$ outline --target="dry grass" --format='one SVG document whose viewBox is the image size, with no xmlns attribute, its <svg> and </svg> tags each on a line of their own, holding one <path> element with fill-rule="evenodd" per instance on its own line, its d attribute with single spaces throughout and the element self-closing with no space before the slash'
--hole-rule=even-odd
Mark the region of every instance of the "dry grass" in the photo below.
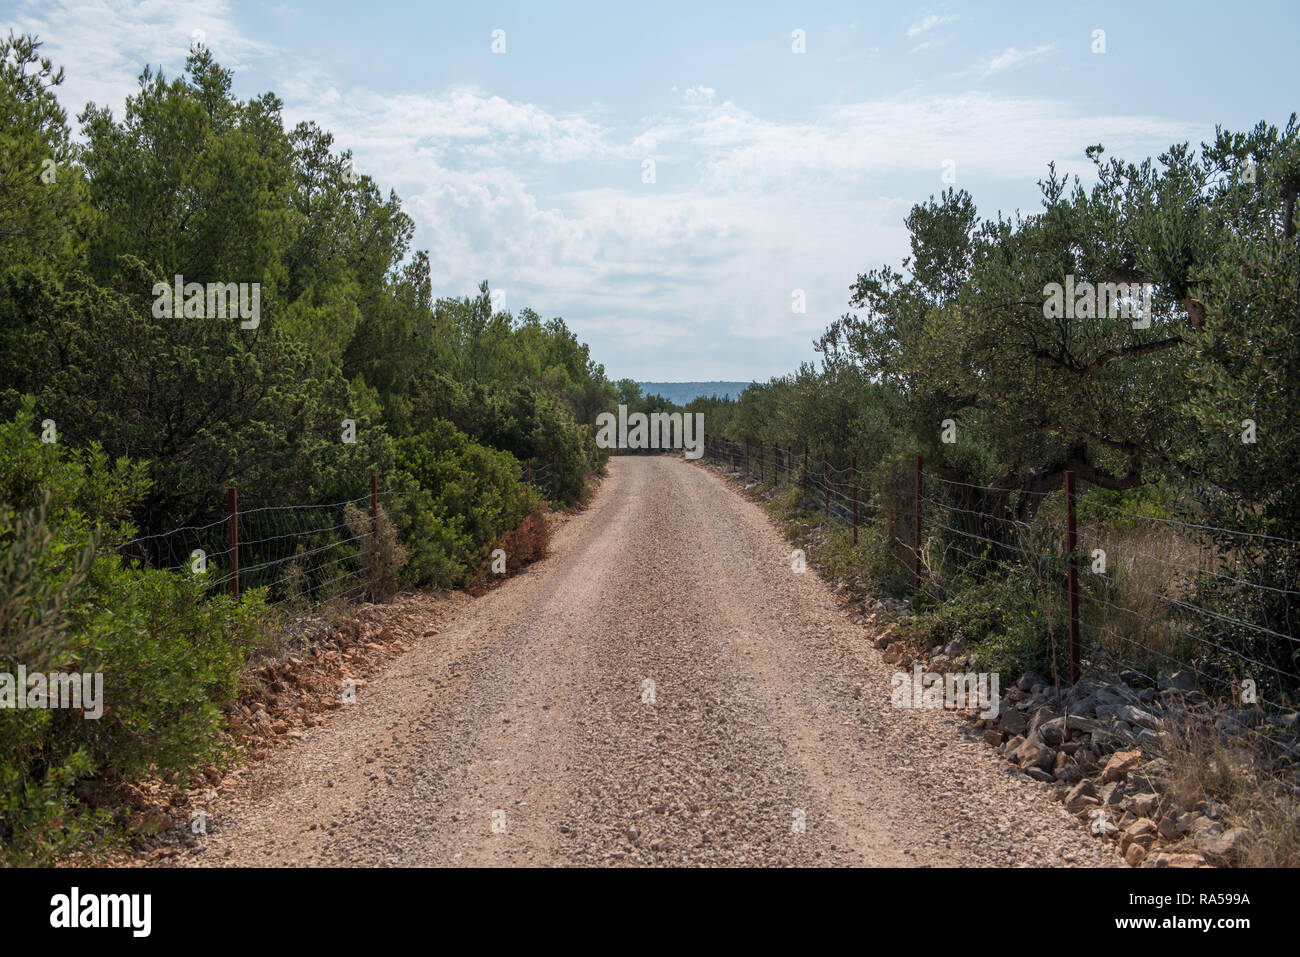
<svg viewBox="0 0 1300 957">
<path fill-rule="evenodd" d="M 1187 810 L 1197 807 L 1205 797 L 1223 805 L 1225 826 L 1245 828 L 1252 837 L 1239 866 L 1260 867 L 1300 867 L 1300 810 L 1295 769 L 1280 768 L 1269 765 L 1264 748 L 1189 720 L 1181 726 L 1170 724 L 1163 754 L 1169 763 L 1168 795 Z"/>
<path fill-rule="evenodd" d="M 520 524 L 507 535 L 502 546 L 507 556 L 508 568 L 514 570 L 546 557 L 548 553 L 551 536 L 551 529 L 543 505 L 539 503 L 528 513 Z"/>
<path fill-rule="evenodd" d="M 1080 576 L 1086 595 L 1095 595 L 1095 600 L 1085 601 L 1085 614 L 1098 647 L 1120 661 L 1128 662 L 1146 672 L 1175 667 L 1174 661 L 1186 661 L 1192 648 L 1185 626 L 1171 617 L 1171 600 L 1192 600 L 1196 577 L 1219 570 L 1221 560 L 1217 553 L 1170 527 L 1155 522 L 1118 530 L 1093 521 L 1081 527 L 1079 539 L 1086 563 L 1095 548 L 1104 550 L 1106 557 L 1106 577 L 1104 581 L 1087 574 Z"/>
<path fill-rule="evenodd" d="M 401 544 L 395 525 L 381 505 L 375 518 L 352 505 L 346 505 L 343 516 L 350 535 L 362 541 L 359 553 L 360 575 L 373 602 L 384 602 L 398 591 L 399 572 L 407 560 L 406 550 Z"/>
</svg>

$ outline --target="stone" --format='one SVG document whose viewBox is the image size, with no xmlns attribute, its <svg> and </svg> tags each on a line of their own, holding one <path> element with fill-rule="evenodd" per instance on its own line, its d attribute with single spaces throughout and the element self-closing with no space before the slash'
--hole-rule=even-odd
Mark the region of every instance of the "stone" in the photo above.
<svg viewBox="0 0 1300 957">
<path fill-rule="evenodd" d="M 1126 794 L 1126 789 L 1123 781 L 1114 781 L 1102 785 L 1098 792 L 1098 796 L 1102 803 L 1106 805 L 1116 806 L 1121 804 Z"/>
<path fill-rule="evenodd" d="M 1243 855 L 1249 841 L 1249 834 L 1244 828 L 1234 827 L 1216 834 L 1209 828 L 1203 830 L 1198 834 L 1195 845 L 1211 863 L 1228 866 L 1238 863 Z"/>
<path fill-rule="evenodd" d="M 1130 798 L 1132 810 L 1140 817 L 1151 817 L 1160 799 L 1160 795 L 1150 792 L 1146 792 L 1134 795 Z"/>
<path fill-rule="evenodd" d="M 1041 739 L 1034 735 L 1029 735 L 1016 750 L 1015 755 L 1016 761 L 1023 768 L 1036 767 L 1045 771 L 1052 768 L 1056 754 L 1055 750 L 1047 746 Z"/>
<path fill-rule="evenodd" d="M 1190 836 L 1195 844 L 1199 848 L 1202 841 L 1208 841 L 1223 833 L 1224 829 L 1222 824 L 1209 818 L 1201 817 L 1194 822 L 1190 830 Z"/>
<path fill-rule="evenodd" d="M 1026 672 L 1019 680 L 1015 686 L 1018 690 L 1025 691 L 1030 691 L 1037 685 L 1045 685 L 1047 682 L 1043 676 L 1033 672 Z"/>
<path fill-rule="evenodd" d="M 1103 782 L 1109 782 L 1122 779 L 1139 764 L 1142 758 L 1143 752 L 1139 750 L 1117 752 L 1110 757 L 1103 771 L 1102 778 Z"/>
<path fill-rule="evenodd" d="M 1200 853 L 1174 853 L 1157 851 L 1149 856 L 1144 862 L 1143 867 L 1170 868 L 1194 868 L 1204 866 L 1205 860 Z"/>
<path fill-rule="evenodd" d="M 1149 818 L 1140 818 L 1128 825 L 1121 834 L 1120 843 L 1122 852 L 1126 852 L 1129 846 L 1134 843 L 1138 843 L 1148 847 L 1155 842 L 1157 834 L 1157 827 L 1154 821 Z"/>
<path fill-rule="evenodd" d="M 1051 718 L 1040 725 L 1037 729 L 1045 742 L 1054 747 L 1061 745 L 1071 733 L 1092 733 L 1097 727 L 1096 722 L 1075 714 L 1066 716 Z"/>
<path fill-rule="evenodd" d="M 1000 731 L 990 729 L 984 732 L 984 739 L 988 745 L 995 747 L 1001 744 L 1003 735 Z"/>
<path fill-rule="evenodd" d="M 1147 851 L 1143 845 L 1136 842 L 1130 843 L 1124 855 L 1126 863 L 1133 867 L 1139 867 L 1147 855 Z"/>
<path fill-rule="evenodd" d="M 1033 714 L 1029 721 L 1027 735 L 1034 736 L 1038 734 L 1040 728 L 1052 720 L 1055 716 L 1054 712 L 1049 706 L 1044 706 L 1037 709 Z M 1056 743 L 1048 742 L 1044 739 L 1045 742 L 1052 746 Z"/>
<path fill-rule="evenodd" d="M 1002 731 L 1012 736 L 1023 735 L 1027 729 L 1027 722 L 1025 716 L 1019 711 L 1013 708 L 1005 711 L 999 716 L 998 725 Z"/>
<path fill-rule="evenodd" d="M 1100 803 L 1096 788 L 1091 779 L 1082 779 L 1067 795 L 1064 802 L 1066 808 L 1072 812 L 1076 812 L 1084 808 L 1096 805 Z"/>
<path fill-rule="evenodd" d="M 1132 705 L 1121 705 L 1116 707 L 1117 716 L 1122 720 L 1130 724 L 1150 729 L 1159 729 L 1159 720 L 1145 710 Z"/>
<path fill-rule="evenodd" d="M 1172 842 L 1180 839 L 1182 835 L 1178 827 L 1177 819 L 1174 815 L 1166 814 L 1159 817 L 1157 831 L 1161 839 L 1168 842 Z"/>
</svg>

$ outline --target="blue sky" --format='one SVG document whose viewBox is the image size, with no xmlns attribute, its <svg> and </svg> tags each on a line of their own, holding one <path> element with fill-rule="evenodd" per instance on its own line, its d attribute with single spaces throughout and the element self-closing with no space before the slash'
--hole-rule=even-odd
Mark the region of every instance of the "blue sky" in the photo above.
<svg viewBox="0 0 1300 957">
<path fill-rule="evenodd" d="M 659 380 L 766 379 L 814 358 L 811 339 L 847 307 L 848 288 L 858 273 L 906 255 L 903 219 L 911 205 L 944 188 L 945 163 L 985 215 L 1035 208 L 1047 164 L 1088 177 L 1084 146 L 1101 141 L 1109 154 L 1140 160 L 1177 141 L 1209 139 L 1216 125 L 1243 130 L 1262 119 L 1280 125 L 1296 106 L 1298 3 L 991 3 L 655 4 L 123 2 L 115 0 L 0 2 L 6 28 L 37 33 L 67 74 L 62 99 L 72 115 L 91 99 L 117 113 L 146 62 L 177 73 L 196 29 L 234 76 L 241 97 L 273 89 L 284 101 L 287 122 L 315 119 L 355 154 L 355 167 L 398 193 L 417 224 L 416 247 L 429 249 L 438 295 L 469 295 L 483 278 L 505 292 L 506 307 L 565 317 L 613 377 Z M 505 53 L 492 52 L 495 30 L 504 31 Z M 795 30 L 803 31 L 805 53 L 793 52 Z M 1105 52 L 1093 52 L 1096 30 L 1104 30 Z M 800 289 L 807 312 L 791 310 Z"/>
</svg>

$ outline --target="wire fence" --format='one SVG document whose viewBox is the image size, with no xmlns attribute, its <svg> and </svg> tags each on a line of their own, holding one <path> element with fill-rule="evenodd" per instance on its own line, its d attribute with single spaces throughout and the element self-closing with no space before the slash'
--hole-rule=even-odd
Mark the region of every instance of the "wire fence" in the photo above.
<svg viewBox="0 0 1300 957">
<path fill-rule="evenodd" d="M 263 589 L 268 604 L 312 605 L 335 600 L 352 603 L 368 596 L 372 587 L 365 573 L 364 549 L 376 537 L 379 515 L 405 494 L 398 490 L 379 490 L 373 476 L 371 493 L 351 499 L 321 504 L 240 508 L 237 490 L 228 489 L 225 515 L 206 523 L 138 537 L 115 547 L 116 552 L 129 567 L 195 575 L 212 594 L 227 593 L 236 598 L 250 591 Z"/>
<path fill-rule="evenodd" d="M 860 531 L 871 529 L 878 557 L 895 573 L 891 583 L 912 595 L 915 610 L 933 608 L 981 583 L 1008 614 L 1028 621 L 1050 648 L 1047 655 L 1070 681 L 1121 675 L 1137 687 L 1178 688 L 1195 705 L 1230 707 L 1227 730 L 1251 734 L 1296 756 L 1296 703 L 1300 685 L 1300 644 L 1294 621 L 1300 610 L 1300 543 L 1287 538 L 1212 525 L 1202 520 L 1143 515 L 1095 504 L 1080 515 L 1072 474 L 1066 474 L 1065 489 L 1039 491 L 977 485 L 924 469 L 919 455 L 911 475 L 883 470 L 866 490 L 855 459 L 846 467 L 834 467 L 830 450 L 814 454 L 806 447 L 742 444 L 715 437 L 706 442 L 706 459 L 727 468 L 736 479 L 776 489 L 798 488 L 800 508 L 820 510 L 824 519 L 852 529 L 855 544 Z"/>
<path fill-rule="evenodd" d="M 132 567 L 198 575 L 212 594 L 228 593 L 236 598 L 254 589 L 264 589 L 268 604 L 310 605 L 336 600 L 347 603 L 375 597 L 366 576 L 364 551 L 376 536 L 380 515 L 420 505 L 409 500 L 411 492 L 401 489 L 379 489 L 376 477 L 371 475 L 371 492 L 351 499 L 321 504 L 240 508 L 237 490 L 229 488 L 224 514 L 204 523 L 137 537 L 113 548 L 123 561 Z M 520 479 L 547 497 L 558 494 L 562 479 L 554 456 L 547 460 L 528 460 L 520 465 Z"/>
<path fill-rule="evenodd" d="M 521 467 L 521 477 L 524 482 L 548 497 L 553 497 L 558 494 L 560 486 L 560 471 L 558 467 L 556 458 L 553 454 L 550 459 L 526 459 Z"/>
</svg>

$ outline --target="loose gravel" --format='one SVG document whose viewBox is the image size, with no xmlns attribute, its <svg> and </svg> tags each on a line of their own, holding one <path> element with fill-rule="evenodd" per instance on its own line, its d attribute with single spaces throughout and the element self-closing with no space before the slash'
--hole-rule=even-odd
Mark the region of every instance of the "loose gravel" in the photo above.
<svg viewBox="0 0 1300 957">
<path fill-rule="evenodd" d="M 760 508 L 709 471 L 670 457 L 617 457 L 590 507 L 559 528 L 549 558 L 462 607 L 358 690 L 356 703 L 257 766 L 208 809 L 208 834 L 172 862 L 190 866 L 663 865 L 1119 866 L 1119 858 L 1048 797 L 1048 789 L 1007 766 L 950 712 L 892 708 L 889 667 L 815 574 L 792 572 L 789 545 Z"/>
</svg>

